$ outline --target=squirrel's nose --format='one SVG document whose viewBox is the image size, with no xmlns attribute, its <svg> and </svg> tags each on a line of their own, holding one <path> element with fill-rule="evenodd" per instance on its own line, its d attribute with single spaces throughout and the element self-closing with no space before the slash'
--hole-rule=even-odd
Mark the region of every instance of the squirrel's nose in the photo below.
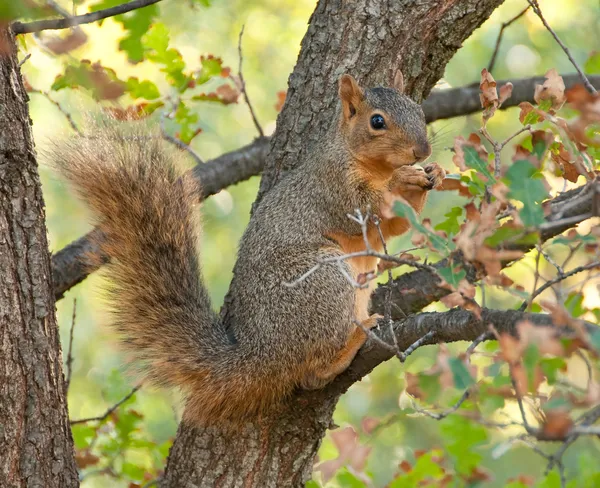
<svg viewBox="0 0 600 488">
<path fill-rule="evenodd" d="M 417 161 L 423 161 L 429 157 L 431 153 L 431 145 L 426 141 L 416 145 L 413 149 L 413 153 Z"/>
</svg>

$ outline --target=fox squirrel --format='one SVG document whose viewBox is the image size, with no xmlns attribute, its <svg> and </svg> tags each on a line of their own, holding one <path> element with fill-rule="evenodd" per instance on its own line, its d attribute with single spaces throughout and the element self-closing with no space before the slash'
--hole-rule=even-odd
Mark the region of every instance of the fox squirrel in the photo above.
<svg viewBox="0 0 600 488">
<path fill-rule="evenodd" d="M 431 153 L 422 108 L 403 94 L 401 75 L 395 77 L 395 88 L 362 89 L 350 75 L 343 75 L 339 81 L 340 115 L 311 155 L 263 198 L 242 238 L 224 314 L 215 315 L 202 281 L 198 255 L 197 182 L 176 170 L 179 155 L 165 148 L 160 138 L 149 138 L 145 128 L 105 128 L 91 139 L 76 136 L 56 144 L 49 154 L 53 164 L 74 187 L 98 218 L 97 223 L 106 237 L 98 244 L 112 259 L 107 266 L 109 302 L 114 326 L 146 376 L 156 384 L 182 387 L 187 394 L 184 420 L 199 424 L 217 423 L 234 425 L 253 419 L 279 404 L 297 388 L 321 388 L 346 369 L 367 337 L 352 321 L 357 320 L 366 328 L 374 327 L 379 316 L 367 314 L 371 289 L 356 289 L 335 264 L 326 264 L 293 287 L 286 286 L 321 260 L 365 249 L 361 227 L 346 216 L 357 208 L 379 214 L 387 197 L 399 194 L 420 212 L 430 189 L 440 184 L 445 172 L 435 163 L 419 169 L 411 165 L 425 160 Z M 356 257 L 343 262 L 344 271 L 353 277 L 376 268 L 376 257 Z M 383 218 L 380 227 L 386 239 L 404 233 L 410 225 L 403 218 Z M 378 230 L 370 223 L 367 236 L 373 250 L 383 249 Z"/>
</svg>

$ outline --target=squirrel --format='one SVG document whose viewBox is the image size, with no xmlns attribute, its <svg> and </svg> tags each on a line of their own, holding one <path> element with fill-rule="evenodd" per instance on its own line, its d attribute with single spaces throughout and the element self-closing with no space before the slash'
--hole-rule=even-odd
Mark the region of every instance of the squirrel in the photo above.
<svg viewBox="0 0 600 488">
<path fill-rule="evenodd" d="M 55 144 L 49 153 L 52 165 L 68 180 L 91 209 L 104 236 L 96 243 L 111 259 L 106 266 L 108 299 L 113 325 L 145 376 L 159 386 L 181 387 L 186 396 L 183 420 L 198 425 L 238 425 L 255 419 L 277 407 L 298 388 L 320 389 L 346 369 L 367 338 L 364 330 L 376 326 L 379 315 L 368 315 L 369 297 L 374 285 L 358 290 L 348 278 L 376 270 L 377 259 L 366 255 L 334 263 L 322 261 L 366 249 L 360 224 L 347 217 L 356 209 L 380 216 L 389 197 L 401 196 L 419 213 L 423 207 L 429 190 L 440 185 L 445 173 L 435 162 L 423 168 L 412 166 L 431 155 L 422 108 L 402 93 L 402 75 L 396 75 L 393 88 L 361 88 L 352 76 L 344 74 L 339 82 L 338 118 L 302 164 L 288 173 L 260 202 L 241 240 L 224 314 L 215 314 L 202 280 L 198 252 L 199 231 L 195 209 L 200 188 L 191 176 L 178 172 L 180 153 L 169 150 L 158 137 L 148 137 L 148 130 L 132 123 L 130 128 L 107 127 L 90 138 L 75 136 Z M 381 218 L 380 229 L 385 239 L 403 234 L 410 225 L 401 217 Z M 370 222 L 366 234 L 372 250 L 383 250 L 379 230 Z M 296 280 L 319 262 L 324 264 L 303 279 Z"/>
</svg>

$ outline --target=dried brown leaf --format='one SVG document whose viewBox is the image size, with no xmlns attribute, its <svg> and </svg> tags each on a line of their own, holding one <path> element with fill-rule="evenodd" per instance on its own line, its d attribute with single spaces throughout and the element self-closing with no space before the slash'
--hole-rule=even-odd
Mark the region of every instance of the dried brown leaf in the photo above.
<svg viewBox="0 0 600 488">
<path fill-rule="evenodd" d="M 499 100 L 496 88 L 497 84 L 492 75 L 485 68 L 481 71 L 480 92 L 480 101 L 483 109 L 483 115 L 484 127 L 487 120 L 493 116 L 499 105 Z"/>
<path fill-rule="evenodd" d="M 66 37 L 54 36 L 48 39 L 45 39 L 43 43 L 45 47 L 55 54 L 65 54 L 85 44 L 88 38 L 81 28 L 76 28 L 70 31 Z"/>
<path fill-rule="evenodd" d="M 550 69 L 545 75 L 546 79 L 542 85 L 535 85 L 534 99 L 538 105 L 545 100 L 550 100 L 552 104 L 551 108 L 556 111 L 560 109 L 566 100 L 564 82 L 562 78 L 555 69 Z"/>
<path fill-rule="evenodd" d="M 554 409 L 546 412 L 544 421 L 541 427 L 545 438 L 562 440 L 567 436 L 574 424 L 567 409 Z"/>
<path fill-rule="evenodd" d="M 513 85 L 513 84 L 509 82 L 505 84 L 499 89 L 499 104 L 501 105 L 512 95 Z"/>
</svg>

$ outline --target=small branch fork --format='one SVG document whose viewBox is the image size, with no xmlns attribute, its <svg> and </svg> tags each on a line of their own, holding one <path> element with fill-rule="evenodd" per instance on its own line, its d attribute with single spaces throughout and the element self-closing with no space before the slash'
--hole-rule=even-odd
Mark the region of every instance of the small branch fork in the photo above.
<svg viewBox="0 0 600 488">
<path fill-rule="evenodd" d="M 243 25 L 240 32 L 238 40 L 238 50 L 239 60 L 238 75 L 240 83 L 240 90 L 248 107 L 254 124 L 258 132 L 260 137 L 264 137 L 264 132 L 258 120 L 246 90 L 246 84 L 243 76 L 242 67 L 243 61 L 242 46 L 242 42 L 245 26 Z M 233 80 L 235 84 L 235 80 L 231 79 Z"/>
<path fill-rule="evenodd" d="M 585 87 L 591 93 L 596 95 L 597 91 L 591 83 L 571 54 L 569 50 L 566 46 L 560 39 L 556 33 L 547 22 L 543 15 L 538 3 L 538 0 L 527 0 L 530 5 L 545 27 L 551 34 L 567 56 L 570 61 L 577 71 L 581 78 Z"/>
<path fill-rule="evenodd" d="M 437 275 L 437 270 L 432 266 L 378 252 L 372 249 L 366 235 L 368 222 L 371 217 L 369 213 L 363 216 L 359 209 L 355 215 L 348 214 L 348 218 L 356 222 L 361 226 L 365 243 L 365 250 L 321 259 L 311 268 L 299 277 L 291 282 L 284 282 L 283 285 L 289 287 L 293 287 L 298 285 L 318 270 L 323 266 L 329 264 L 337 264 L 341 272 L 344 276 L 354 287 L 363 289 L 369 286 L 367 282 L 377 277 L 375 270 L 368 276 L 364 283 L 359 283 L 350 275 L 343 265 L 344 262 L 352 258 L 369 256 L 394 263 L 400 266 L 405 265 L 413 267 L 417 269 L 425 270 Z"/>
<path fill-rule="evenodd" d="M 132 397 L 142 386 L 141 382 L 131 390 L 128 394 L 115 404 L 112 406 L 102 415 L 95 417 L 80 419 L 70 421 L 70 424 L 73 425 L 95 421 L 103 421 L 115 411 L 124 403 Z"/>
<path fill-rule="evenodd" d="M 111 17 L 119 15 L 138 9 L 152 5 L 160 2 L 162 0 L 134 0 L 124 4 L 90 13 L 82 15 L 57 19 L 48 19 L 28 23 L 14 22 L 11 27 L 13 34 L 21 34 L 39 32 L 45 30 L 52 30 L 69 28 L 75 26 L 94 22 Z"/>
<path fill-rule="evenodd" d="M 514 17 L 507 21 L 502 23 L 495 45 L 495 47 L 487 69 L 491 73 L 492 73 L 496 60 L 499 50 L 500 45 L 503 37 L 504 31 L 507 28 L 522 17 L 529 9 L 532 5 L 529 5 Z"/>
<path fill-rule="evenodd" d="M 529 299 L 522 304 L 519 309 L 521 311 L 525 311 L 530 303 L 534 300 L 533 299 L 539 295 L 547 289 L 560 282 L 574 275 L 584 271 L 593 269 L 600 268 L 600 261 L 596 261 L 577 267 L 566 273 L 559 273 L 559 276 L 553 279 L 548 281 L 544 284 L 538 288 L 533 291 Z"/>
</svg>

